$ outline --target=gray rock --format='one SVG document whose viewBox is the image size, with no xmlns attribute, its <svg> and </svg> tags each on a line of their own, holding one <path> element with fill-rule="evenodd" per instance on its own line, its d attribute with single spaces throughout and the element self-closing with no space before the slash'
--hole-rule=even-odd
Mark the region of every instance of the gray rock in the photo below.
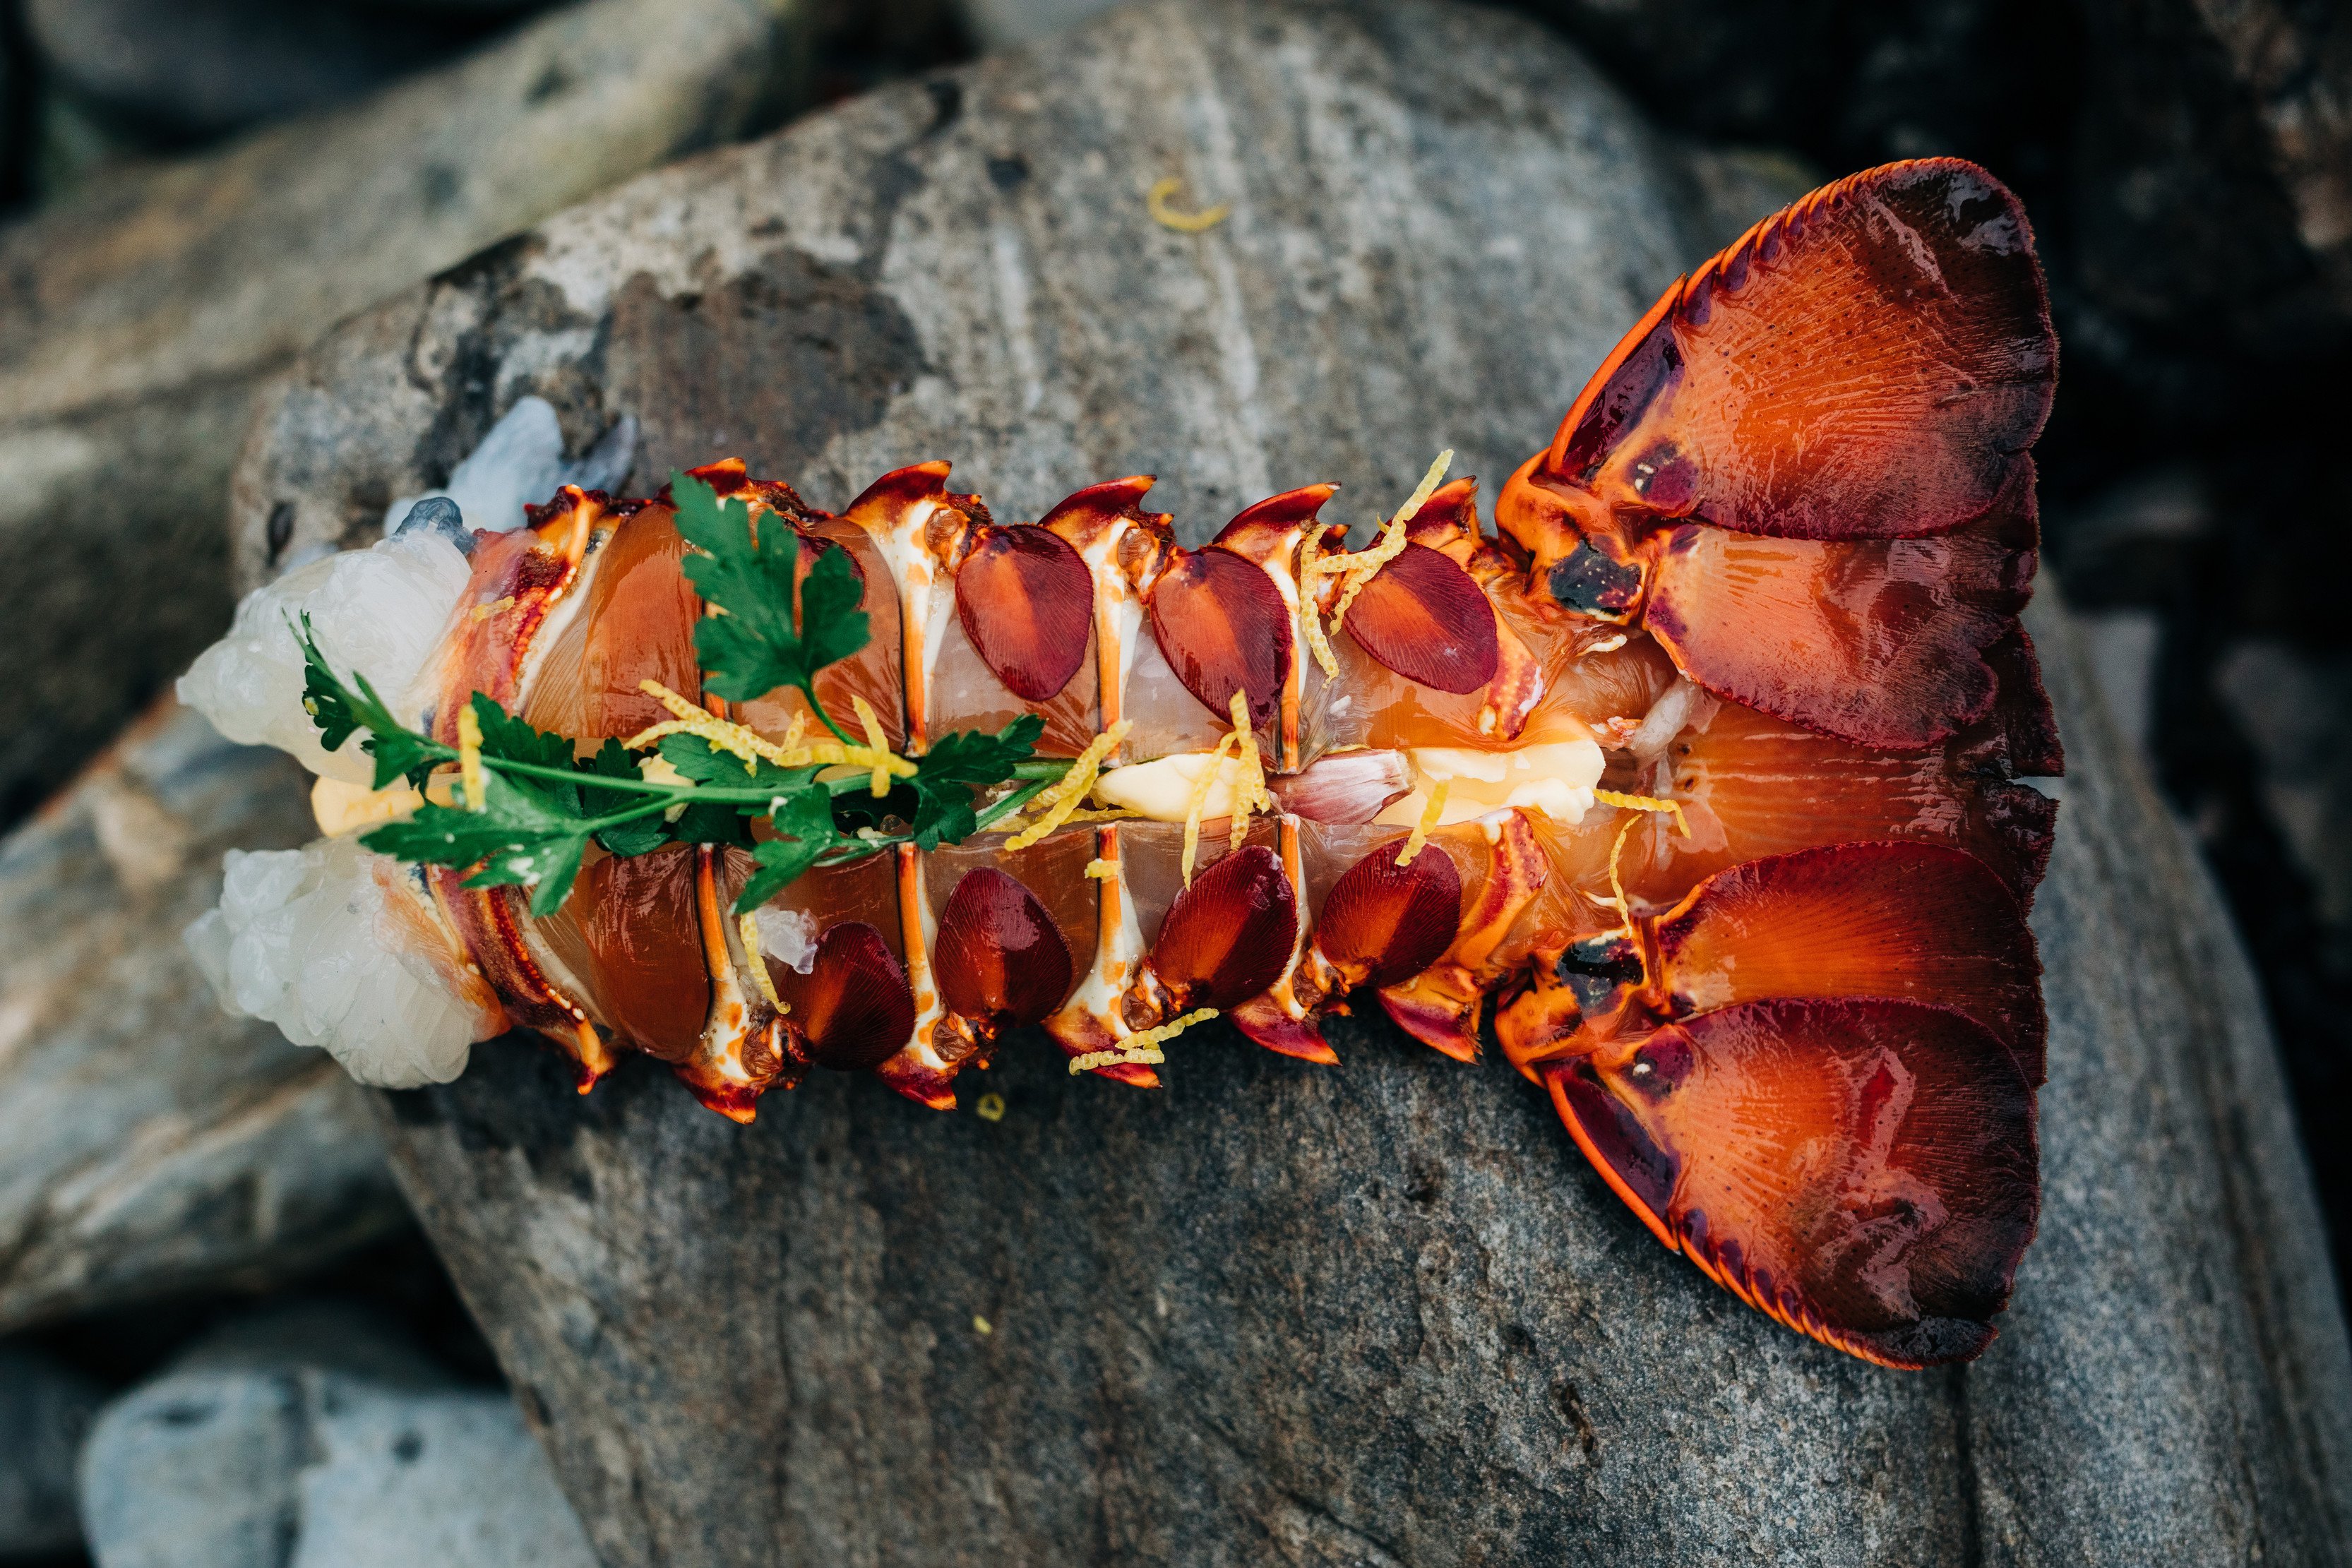
<svg viewBox="0 0 2352 1568">
<path fill-rule="evenodd" d="M 2195 0 L 2085 0 L 2080 144 L 2075 151 L 2083 278 L 2105 311 L 2180 329 L 2228 328 L 2240 343 L 2294 357 L 2309 351 L 2314 326 L 2333 327 L 2322 339 L 2340 345 L 2352 317 L 2352 11 L 2273 0 L 2223 5 Z"/>
<path fill-rule="evenodd" d="M 998 48 L 1032 42 L 1070 28 L 1109 8 L 1118 0 L 961 0 L 966 26 L 983 47 Z"/>
<path fill-rule="evenodd" d="M 91 1381 L 42 1355 L 16 1347 L 0 1347 L 0 1563 L 65 1553 L 80 1544 L 80 1531 L 75 1505 L 75 1461 L 100 1400 L 100 1391 Z"/>
<path fill-rule="evenodd" d="M 540 1450 L 505 1394 L 457 1388 L 362 1320 L 312 1312 L 288 1314 L 245 1329 L 231 1344 L 210 1344 L 106 1408 L 82 1457 L 82 1506 L 91 1553 L 100 1568 L 593 1568 L 594 1559 Z"/>
<path fill-rule="evenodd" d="M 228 476 L 250 417 L 254 386 L 333 322 L 619 179 L 769 120 L 795 93 L 802 62 L 792 0 L 599 0 L 541 19 L 479 54 L 334 113 L 270 130 L 207 157 L 124 174 L 0 232 L 0 579 L 21 585 L 0 636 L 0 661 L 33 674 L 0 695 L 0 817 L 23 809 L 58 782 L 226 622 L 231 601 L 219 531 Z"/>
<path fill-rule="evenodd" d="M 2062 619 L 2038 618 L 2077 772 L 2038 915 L 2053 1005 L 2044 1220 L 1998 1344 L 1969 1369 L 1925 1375 L 1878 1371 L 1772 1326 L 1665 1253 L 1581 1162 L 1547 1105 L 1497 1061 L 1465 1070 L 1364 1022 L 1340 1027 L 1341 1071 L 1304 1069 L 1210 1030 L 1184 1042 L 1161 1094 L 1075 1082 L 1034 1041 L 991 1075 L 1003 1120 L 914 1112 L 873 1081 L 823 1077 L 736 1128 L 641 1061 L 583 1100 L 552 1054 L 519 1040 L 483 1049 L 457 1084 L 382 1099 L 401 1178 L 498 1350 L 607 1563 L 1183 1562 L 2342 1563 L 2352 1550 L 2352 1369 L 2261 1005 L 2217 902 L 2101 713 Z M 516 397 L 547 395 L 584 428 L 624 410 L 644 420 L 646 475 L 734 451 L 835 504 L 883 468 L 938 455 L 1007 515 L 1030 516 L 1083 481 L 1149 470 L 1195 540 L 1248 499 L 1315 478 L 1347 482 L 1354 508 L 1401 495 L 1440 445 L 1492 485 L 1538 442 L 1613 340 L 1717 232 L 1689 168 L 1566 47 L 1507 16 L 1412 0 L 1146 6 L 954 76 L 860 99 L 772 141 L 638 183 L 339 330 L 272 399 L 237 481 L 240 564 L 260 570 L 266 519 L 289 507 L 301 538 L 334 539 L 362 496 L 423 489 Z M 1170 172 L 1234 215 L 1197 237 L 1150 225 L 1142 193 Z"/>
<path fill-rule="evenodd" d="M 300 770 L 276 752 L 229 746 L 200 717 L 166 701 L 48 809 L 0 843 L 0 1330 L 178 1290 L 268 1282 L 386 1232 L 404 1220 L 361 1100 L 330 1059 L 289 1045 L 268 1026 L 223 1015 L 176 935 L 218 896 L 221 855 L 227 847 L 287 847 L 310 836 Z"/>
<path fill-rule="evenodd" d="M 2312 884 L 2319 916 L 2338 932 L 2352 932 L 2352 656 L 2303 650 L 2272 639 L 2250 639 L 2228 646 L 2212 674 L 2217 693 L 2252 746 L 2260 790 L 2300 870 Z"/>
<path fill-rule="evenodd" d="M 365 12 L 355 7 L 273 0 L 25 0 L 24 26 L 46 69 L 45 88 L 67 92 L 143 139 L 164 144 L 215 137 L 265 120 L 346 101 L 467 45 L 482 28 L 456 26 L 456 19 Z"/>
</svg>

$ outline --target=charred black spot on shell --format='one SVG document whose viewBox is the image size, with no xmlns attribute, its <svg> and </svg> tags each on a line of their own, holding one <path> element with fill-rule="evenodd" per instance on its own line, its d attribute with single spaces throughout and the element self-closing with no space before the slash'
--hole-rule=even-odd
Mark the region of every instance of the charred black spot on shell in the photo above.
<svg viewBox="0 0 2352 1568">
<path fill-rule="evenodd" d="M 1643 977 L 1640 956 L 1633 944 L 1619 934 L 1589 938 L 1571 945 L 1562 953 L 1555 967 L 1556 977 L 1574 994 L 1580 1009 L 1589 1014 L 1606 1011 L 1620 988 L 1639 984 Z"/>
<path fill-rule="evenodd" d="M 1563 607 L 1599 619 L 1624 621 L 1639 600 L 1643 582 L 1640 568 L 1616 562 L 1587 542 L 1580 542 L 1551 571 L 1548 584 L 1553 599 Z"/>
</svg>

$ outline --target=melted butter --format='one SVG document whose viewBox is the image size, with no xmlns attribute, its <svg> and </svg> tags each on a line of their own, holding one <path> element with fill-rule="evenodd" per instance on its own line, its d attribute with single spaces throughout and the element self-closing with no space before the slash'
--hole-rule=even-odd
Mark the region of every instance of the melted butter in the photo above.
<svg viewBox="0 0 2352 1568">
<path fill-rule="evenodd" d="M 1385 808 L 1374 820 L 1377 824 L 1412 827 L 1420 821 L 1437 783 L 1446 782 L 1447 792 L 1437 827 L 1478 820 L 1509 808 L 1536 809 L 1560 825 L 1576 825 L 1591 807 L 1605 762 L 1601 747 L 1590 737 L 1524 746 L 1509 751 L 1483 751 L 1449 747 L 1411 748 L 1403 753 L 1414 789 Z"/>
<path fill-rule="evenodd" d="M 395 784 L 379 791 L 323 774 L 315 779 L 311 791 L 311 807 L 322 837 L 341 838 L 390 822 L 407 820 L 424 801 L 424 795 L 404 784 Z"/>
<path fill-rule="evenodd" d="M 1102 804 L 1124 809 L 1156 821 L 1183 822 L 1189 815 L 1193 792 L 1213 760 L 1213 753 L 1188 751 L 1107 770 L 1097 779 L 1092 793 Z M 1200 812 L 1204 822 L 1232 816 L 1238 791 L 1252 775 L 1231 755 L 1215 758 L 1217 770 Z"/>
</svg>

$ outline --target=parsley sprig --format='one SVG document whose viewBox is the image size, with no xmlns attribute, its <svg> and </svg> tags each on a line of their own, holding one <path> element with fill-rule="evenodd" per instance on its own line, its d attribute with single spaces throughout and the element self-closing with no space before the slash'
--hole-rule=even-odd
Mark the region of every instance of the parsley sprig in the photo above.
<svg viewBox="0 0 2352 1568">
<path fill-rule="evenodd" d="M 750 764 L 695 734 L 664 736 L 657 753 L 678 780 L 646 778 L 638 758 L 614 738 L 583 758 L 572 739 L 536 729 L 478 692 L 469 701 L 480 734 L 481 800 L 420 805 L 409 819 L 373 829 L 361 841 L 373 851 L 412 862 L 468 869 L 465 886 L 529 885 L 534 915 L 560 909 L 592 843 L 616 856 L 641 855 L 672 843 L 726 843 L 750 852 L 756 868 L 735 904 L 738 913 L 754 909 L 812 867 L 843 862 L 901 842 L 927 849 L 959 841 L 1018 811 L 1067 766 L 1033 757 L 1043 720 L 1025 714 L 992 735 L 963 730 L 940 737 L 881 800 L 871 796 L 867 771 L 826 781 L 822 766 L 786 768 L 761 759 Z M 707 690 L 738 704 L 791 686 L 845 744 L 854 744 L 815 696 L 816 674 L 864 648 L 870 635 L 857 577 L 844 548 L 826 549 L 800 574 L 798 531 L 780 517 L 761 530 L 746 506 L 688 475 L 672 475 L 678 528 L 692 549 L 684 571 L 716 613 L 700 622 L 694 640 Z M 362 674 L 345 682 L 321 655 L 307 617 L 292 630 L 304 651 L 305 706 L 330 752 L 362 733 L 378 789 L 404 781 L 419 789 L 461 760 L 461 750 L 404 724 Z M 982 806 L 982 797 L 1009 783 L 1011 790 Z"/>
</svg>

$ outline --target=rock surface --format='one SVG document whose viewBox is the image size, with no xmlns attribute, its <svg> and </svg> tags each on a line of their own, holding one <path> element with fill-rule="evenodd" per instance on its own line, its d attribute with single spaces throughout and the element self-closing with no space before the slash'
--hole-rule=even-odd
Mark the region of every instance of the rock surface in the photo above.
<svg viewBox="0 0 2352 1568">
<path fill-rule="evenodd" d="M 101 1399 L 97 1386 L 76 1373 L 27 1350 L 0 1346 L 0 1563 L 12 1563 L 68 1552 L 81 1542 L 75 1497 L 75 1460 Z"/>
<path fill-rule="evenodd" d="M 404 1213 L 359 1093 L 324 1054 L 290 1046 L 269 1026 L 222 1014 L 177 935 L 217 897 L 226 848 L 287 848 L 311 836 L 300 769 L 274 751 L 229 746 L 202 718 L 167 700 L 46 810 L 0 843 L 0 1332 L 84 1310 L 177 1291 L 280 1278 L 402 1224 Z"/>
<path fill-rule="evenodd" d="M 340 111 L 267 131 L 218 153 L 123 175 L 0 234 L 0 578 L 28 586 L 0 632 L 0 660 L 26 674 L 0 695 L 0 816 L 31 805 L 226 624 L 231 601 L 219 541 L 226 480 L 254 405 L 254 385 L 340 319 L 615 181 L 769 120 L 793 93 L 802 57 L 791 0 L 599 0 L 541 20 L 478 55 Z"/>
<path fill-rule="evenodd" d="M 23 26 L 46 68 L 45 90 L 66 92 L 135 135 L 163 145 L 218 136 L 261 120 L 346 101 L 460 47 L 483 30 L 451 18 L 383 13 L 358 5 L 302 4 L 299 0 L 26 0 Z"/>
<path fill-rule="evenodd" d="M 873 1082 L 823 1078 L 735 1128 L 638 1061 L 583 1101 L 554 1058 L 520 1041 L 484 1049 L 456 1085 L 383 1100 L 402 1180 L 495 1344 L 607 1563 L 1183 1562 L 2343 1563 L 2352 1548 L 2352 1370 L 2258 998 L 2209 888 L 2112 734 L 2058 617 L 2039 618 L 2076 768 L 2037 924 L 2051 972 L 2053 1080 L 2042 1097 L 2047 1212 L 1998 1344 L 1964 1372 L 1891 1375 L 1775 1328 L 1664 1252 L 1583 1164 L 1546 1105 L 1496 1061 L 1465 1070 L 1371 1025 L 1341 1026 L 1342 1070 L 1305 1069 L 1208 1030 L 1184 1043 L 1157 1095 L 1070 1081 L 1034 1043 L 982 1083 L 1011 1104 L 1002 1122 L 914 1112 Z M 1492 485 L 1540 440 L 1614 337 L 1719 233 L 1696 175 L 1567 48 L 1506 16 L 1412 1 L 1224 4 L 1129 9 L 1045 47 L 852 104 L 776 140 L 643 181 L 339 331 L 272 400 L 237 481 L 240 567 L 263 570 L 267 518 L 289 507 L 304 541 L 364 538 L 366 497 L 434 483 L 501 407 L 537 392 L 583 434 L 625 410 L 645 421 L 644 476 L 735 451 L 835 505 L 885 467 L 944 455 L 1004 514 L 1030 516 L 1083 481 L 1144 469 L 1195 540 L 1245 500 L 1314 478 L 1348 484 L 1346 516 L 1394 501 L 1440 445 Z M 1202 236 L 1154 228 L 1140 198 L 1165 173 L 1234 215 Z"/>
<path fill-rule="evenodd" d="M 505 1394 L 458 1388 L 361 1319 L 297 1311 L 280 1313 L 195 1350 L 172 1369 L 109 1406 L 91 1435 L 82 1460 L 82 1503 L 90 1551 L 102 1568 L 596 1568 L 595 1560 L 542 1455 Z"/>
</svg>

